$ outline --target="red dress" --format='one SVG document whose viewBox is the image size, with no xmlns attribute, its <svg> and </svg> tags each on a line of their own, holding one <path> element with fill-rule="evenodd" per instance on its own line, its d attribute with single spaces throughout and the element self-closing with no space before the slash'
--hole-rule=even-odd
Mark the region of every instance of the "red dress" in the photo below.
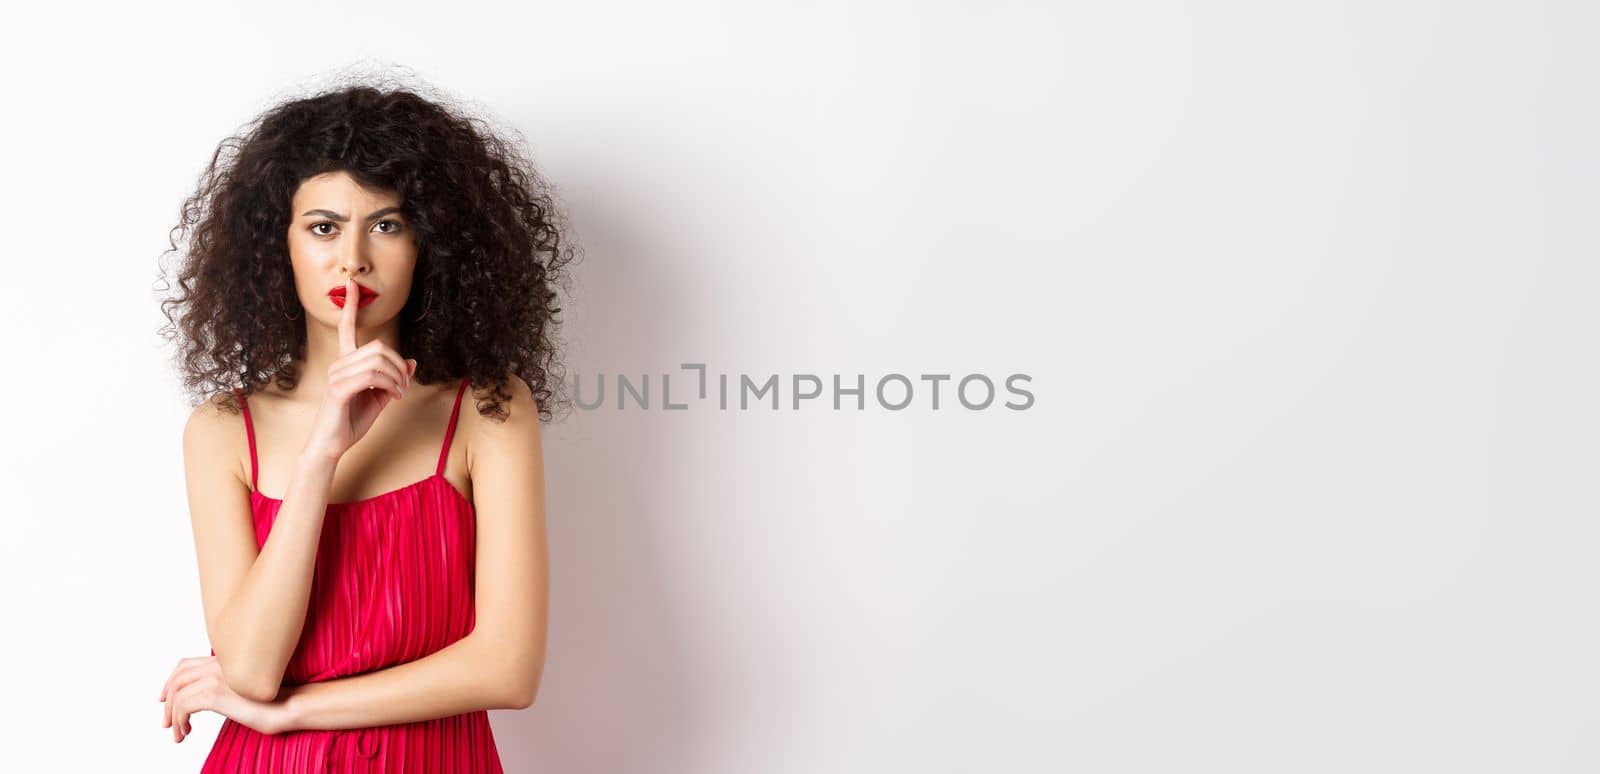
<svg viewBox="0 0 1600 774">
<path fill-rule="evenodd" d="M 474 627 L 475 508 L 443 475 L 467 380 L 459 388 L 433 476 L 363 500 L 329 504 L 317 553 L 305 624 L 284 676 L 285 684 L 300 684 L 360 674 L 419 659 L 465 637 Z M 244 772 L 287 774 L 320 772 L 499 773 L 502 769 L 486 709 L 455 716 L 405 724 L 341 730 L 299 730 L 269 736 L 226 718 L 202 768 L 202 774 Z M 242 392 L 240 396 L 251 459 L 251 504 L 258 548 L 266 541 L 282 501 L 256 492 L 257 460 L 253 424 Z"/>
</svg>

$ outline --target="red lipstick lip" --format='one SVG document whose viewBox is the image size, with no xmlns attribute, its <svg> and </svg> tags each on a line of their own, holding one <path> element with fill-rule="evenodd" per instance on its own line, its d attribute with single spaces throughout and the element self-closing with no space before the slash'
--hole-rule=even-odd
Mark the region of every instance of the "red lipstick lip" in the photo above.
<svg viewBox="0 0 1600 774">
<path fill-rule="evenodd" d="M 358 295 L 358 308 L 366 306 L 378 297 L 377 293 L 357 283 Z M 336 306 L 343 308 L 346 297 L 345 285 L 340 285 L 328 291 L 328 295 Z"/>
</svg>

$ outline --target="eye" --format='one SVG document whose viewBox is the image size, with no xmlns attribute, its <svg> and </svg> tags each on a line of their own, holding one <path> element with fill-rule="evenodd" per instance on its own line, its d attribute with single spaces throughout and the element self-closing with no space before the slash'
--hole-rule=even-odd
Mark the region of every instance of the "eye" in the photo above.
<svg viewBox="0 0 1600 774">
<path fill-rule="evenodd" d="M 390 219 L 379 221 L 378 225 L 388 224 L 394 227 L 382 233 L 396 233 L 402 230 L 402 226 L 398 221 Z"/>
<path fill-rule="evenodd" d="M 315 230 L 319 227 L 324 226 L 333 226 L 333 223 L 327 221 L 323 221 L 311 225 L 310 228 L 313 233 L 320 236 L 326 235 L 330 232 L 323 232 Z"/>
</svg>

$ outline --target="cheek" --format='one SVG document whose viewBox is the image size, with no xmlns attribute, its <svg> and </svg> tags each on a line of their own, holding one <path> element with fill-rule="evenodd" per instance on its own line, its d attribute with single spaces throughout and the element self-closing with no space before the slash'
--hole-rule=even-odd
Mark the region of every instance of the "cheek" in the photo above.
<svg viewBox="0 0 1600 774">
<path fill-rule="evenodd" d="M 403 292 L 396 294 L 404 298 L 415 280 L 415 272 L 417 264 L 415 246 L 408 243 L 403 245 L 394 245 L 384 253 L 376 268 L 380 274 L 387 278 L 386 285 L 395 290 Z"/>
<path fill-rule="evenodd" d="M 289 263 L 292 274 L 293 291 L 303 306 L 312 309 L 321 308 L 318 301 L 323 299 L 327 289 L 317 287 L 327 273 L 320 269 L 311 257 L 303 254 L 291 256 Z M 339 308 L 335 307 L 333 311 L 337 312 Z"/>
<path fill-rule="evenodd" d="M 399 305 L 403 305 L 412 292 L 414 278 L 407 274 L 403 274 L 407 278 L 390 284 L 394 291 L 393 296 L 393 300 Z"/>
<path fill-rule="evenodd" d="M 309 256 L 291 253 L 289 263 L 297 292 L 303 292 L 306 278 L 315 275 L 309 265 Z"/>
<path fill-rule="evenodd" d="M 286 242 L 289 264 L 297 276 L 303 276 L 308 266 L 312 263 L 315 253 L 315 246 L 311 244 L 301 235 L 291 232 Z"/>
</svg>

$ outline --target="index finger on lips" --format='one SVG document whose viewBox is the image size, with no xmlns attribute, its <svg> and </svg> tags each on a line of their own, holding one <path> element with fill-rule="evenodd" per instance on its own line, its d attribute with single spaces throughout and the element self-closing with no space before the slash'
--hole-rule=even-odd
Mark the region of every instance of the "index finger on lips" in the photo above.
<svg viewBox="0 0 1600 774">
<path fill-rule="evenodd" d="M 347 279 L 345 286 L 346 291 L 338 329 L 341 355 L 353 352 L 357 349 L 356 332 L 356 318 L 359 305 L 359 292 L 352 277 Z"/>
</svg>

